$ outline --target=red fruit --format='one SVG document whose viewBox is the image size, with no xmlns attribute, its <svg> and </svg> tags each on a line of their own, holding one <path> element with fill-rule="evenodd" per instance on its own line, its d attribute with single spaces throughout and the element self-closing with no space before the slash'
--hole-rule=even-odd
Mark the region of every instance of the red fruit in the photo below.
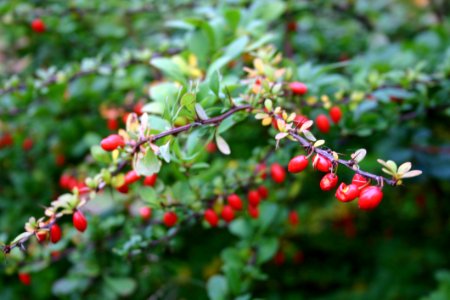
<svg viewBox="0 0 450 300">
<path fill-rule="evenodd" d="M 175 212 L 173 212 L 169 211 L 164 214 L 163 219 L 164 224 L 168 227 L 170 227 L 174 226 L 177 222 L 178 218 Z"/>
<path fill-rule="evenodd" d="M 206 151 L 209 153 L 215 153 L 217 151 L 217 147 L 215 143 L 213 142 L 209 142 L 206 146 Z"/>
<path fill-rule="evenodd" d="M 306 122 L 310 120 L 306 117 L 302 115 L 296 115 L 296 116 L 293 121 L 294 124 L 296 128 L 299 128 Z"/>
<path fill-rule="evenodd" d="M 61 254 L 61 252 L 56 250 L 55 251 L 51 251 L 50 254 L 52 258 L 52 259 L 56 260 L 60 258 Z"/>
<path fill-rule="evenodd" d="M 328 133 L 330 129 L 330 123 L 327 117 L 323 114 L 319 114 L 316 118 L 315 123 L 316 121 L 317 128 L 323 133 Z"/>
<path fill-rule="evenodd" d="M 329 114 L 332 120 L 335 124 L 339 123 L 342 117 L 342 113 L 341 109 L 337 106 L 334 106 L 329 110 Z"/>
<path fill-rule="evenodd" d="M 146 207 L 141 207 L 139 211 L 140 216 L 143 221 L 147 221 L 151 218 L 152 212 L 151 208 L 144 206 Z"/>
<path fill-rule="evenodd" d="M 300 82 L 293 82 L 289 84 L 289 87 L 293 94 L 298 95 L 303 95 L 307 93 L 308 89 L 306 85 L 304 83 Z"/>
<path fill-rule="evenodd" d="M 278 163 L 274 163 L 271 167 L 271 176 L 275 183 L 280 183 L 284 182 L 286 175 L 286 173 L 283 167 L 279 164 Z"/>
<path fill-rule="evenodd" d="M 124 147 L 125 145 L 124 139 L 119 135 L 117 134 L 112 134 L 105 138 L 101 141 L 101 147 L 106 151 L 112 151 L 118 148 L 119 147 Z"/>
<path fill-rule="evenodd" d="M 262 199 L 266 199 L 268 197 L 269 191 L 265 186 L 261 185 L 262 186 L 259 186 L 257 190 L 259 195 Z"/>
<path fill-rule="evenodd" d="M 280 250 L 275 254 L 274 259 L 274 263 L 277 265 L 282 265 L 284 263 L 285 259 L 284 253 Z"/>
<path fill-rule="evenodd" d="M 239 196 L 235 194 L 232 194 L 227 197 L 228 204 L 235 210 L 241 210 L 243 206 L 242 201 Z"/>
<path fill-rule="evenodd" d="M 127 122 L 128 117 L 130 114 L 131 113 L 127 112 L 123 114 L 125 115 L 122 116 L 122 120 L 125 125 Z"/>
<path fill-rule="evenodd" d="M 118 120 L 116 119 L 108 119 L 107 122 L 107 126 L 109 130 L 114 131 L 118 129 L 119 123 L 118 125 Z"/>
<path fill-rule="evenodd" d="M 353 184 L 346 185 L 345 183 L 341 183 L 338 189 L 337 190 L 335 195 L 338 200 L 342 202 L 347 202 L 351 201 L 355 199 L 359 196 L 360 192 L 357 186 Z"/>
<path fill-rule="evenodd" d="M 352 183 L 360 188 L 367 186 L 368 182 L 368 180 L 363 176 L 359 174 L 356 174 L 353 176 Z"/>
<path fill-rule="evenodd" d="M 72 218 L 74 227 L 75 227 L 78 231 L 83 232 L 86 230 L 88 224 L 86 219 L 83 213 L 79 210 L 75 211 Z"/>
<path fill-rule="evenodd" d="M 252 206 L 256 206 L 258 205 L 260 201 L 260 197 L 258 192 L 255 190 L 250 190 L 248 193 L 248 200 L 250 205 Z"/>
<path fill-rule="evenodd" d="M 46 230 L 39 230 L 35 232 L 35 235 L 39 243 L 46 241 L 48 236 L 48 231 Z"/>
<path fill-rule="evenodd" d="M 41 33 L 45 32 L 46 28 L 45 23 L 40 19 L 34 19 L 31 24 L 31 27 L 34 32 Z"/>
<path fill-rule="evenodd" d="M 332 173 L 327 173 L 329 174 L 324 175 L 320 182 L 320 188 L 324 191 L 328 191 L 332 189 L 337 185 L 338 181 L 338 177 L 336 174 Z"/>
<path fill-rule="evenodd" d="M 371 210 L 377 207 L 380 203 L 383 197 L 383 193 L 381 189 L 377 186 L 369 186 L 361 190 L 358 202 L 358 205 L 361 210 Z"/>
<path fill-rule="evenodd" d="M 133 110 L 137 115 L 142 115 L 143 112 L 142 111 L 143 105 L 144 107 L 144 102 L 140 101 L 134 105 Z"/>
<path fill-rule="evenodd" d="M 61 167 L 62 166 L 65 164 L 65 156 L 62 154 L 57 154 L 55 158 L 55 161 L 56 165 Z"/>
<path fill-rule="evenodd" d="M 127 173 L 125 176 L 125 184 L 128 185 L 133 183 L 139 180 L 140 178 L 140 177 L 135 170 L 132 170 L 128 172 Z"/>
<path fill-rule="evenodd" d="M 224 221 L 225 220 L 227 223 L 231 222 L 234 218 L 234 211 L 232 207 L 228 205 L 225 205 L 222 210 L 221 215 Z"/>
<path fill-rule="evenodd" d="M 258 174 L 261 178 L 261 179 L 265 180 L 267 176 L 267 168 L 265 164 L 263 163 L 259 163 L 261 164 L 257 164 L 256 168 L 255 172 L 256 170 L 257 176 Z"/>
<path fill-rule="evenodd" d="M 31 276 L 27 273 L 19 273 L 18 275 L 19 279 L 23 284 L 28 286 L 29 285 L 31 284 Z"/>
<path fill-rule="evenodd" d="M 259 216 L 259 208 L 257 206 L 253 206 L 249 205 L 248 208 L 248 212 L 251 217 L 255 219 L 257 219 Z"/>
<path fill-rule="evenodd" d="M 288 165 L 288 171 L 292 173 L 298 173 L 302 171 L 307 167 L 309 162 L 306 156 L 302 155 L 298 155 L 291 159 Z"/>
<path fill-rule="evenodd" d="M 9 133 L 4 133 L 0 138 L 0 149 L 4 147 L 5 147 L 9 146 L 13 144 L 13 138 L 11 134 Z"/>
<path fill-rule="evenodd" d="M 297 30 L 297 23 L 294 21 L 289 21 L 286 26 L 287 33 L 288 32 L 296 32 Z"/>
<path fill-rule="evenodd" d="M 145 186 L 149 186 L 153 187 L 155 184 L 157 179 L 157 175 L 156 173 L 149 176 L 146 176 L 144 180 L 144 184 Z"/>
<path fill-rule="evenodd" d="M 30 138 L 26 138 L 23 142 L 22 146 L 23 150 L 28 151 L 32 149 L 33 145 L 34 144 L 32 139 Z"/>
<path fill-rule="evenodd" d="M 56 243 L 60 240 L 62 236 L 62 232 L 60 226 L 55 223 L 51 226 L 50 231 L 50 239 L 52 243 Z"/>
<path fill-rule="evenodd" d="M 330 160 L 326 158 L 319 154 L 316 154 L 313 159 L 313 165 L 314 169 L 315 169 L 322 172 L 329 172 L 332 167 L 332 164 Z"/>
<path fill-rule="evenodd" d="M 116 190 L 123 194 L 127 194 L 129 190 L 129 186 L 125 184 L 121 186 L 116 188 Z"/>
<path fill-rule="evenodd" d="M 297 211 L 290 211 L 288 217 L 289 223 L 293 226 L 295 226 L 299 224 L 299 217 Z"/>
<path fill-rule="evenodd" d="M 205 221 L 209 223 L 211 227 L 216 227 L 218 224 L 219 220 L 218 216 L 215 211 L 211 209 L 207 209 L 206 211 L 205 209 L 204 217 Z"/>
</svg>

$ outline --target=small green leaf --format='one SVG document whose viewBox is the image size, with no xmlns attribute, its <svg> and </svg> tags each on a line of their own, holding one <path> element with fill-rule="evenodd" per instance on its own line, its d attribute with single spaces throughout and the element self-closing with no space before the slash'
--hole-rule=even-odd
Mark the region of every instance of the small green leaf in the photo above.
<svg viewBox="0 0 450 300">
<path fill-rule="evenodd" d="M 148 149 L 145 155 L 143 155 L 139 153 L 135 155 L 134 165 L 134 169 L 137 173 L 138 175 L 145 176 L 149 176 L 151 175 L 159 172 L 161 165 L 161 163 L 155 154 L 151 149 Z"/>
<path fill-rule="evenodd" d="M 211 300 L 223 300 L 227 299 L 228 291 L 228 285 L 226 280 L 224 276 L 219 275 L 215 275 L 210 278 L 207 283 L 207 287 L 208 295 Z"/>
<path fill-rule="evenodd" d="M 189 92 L 185 94 L 184 94 L 182 98 L 181 99 L 180 104 L 185 107 L 186 107 L 189 112 L 194 113 L 195 108 L 196 96 L 194 93 Z"/>
<path fill-rule="evenodd" d="M 202 120 L 207 120 L 209 117 L 208 116 L 202 107 L 199 103 L 196 103 L 195 105 L 195 109 L 198 117 Z"/>
<path fill-rule="evenodd" d="M 112 290 L 117 294 L 121 296 L 128 296 L 132 294 L 135 289 L 136 289 L 137 285 L 134 279 L 130 278 L 125 278 L 127 277 L 121 278 L 105 277 L 105 282 L 109 287 Z"/>
<path fill-rule="evenodd" d="M 422 174 L 422 171 L 418 170 L 413 170 L 411 171 L 410 171 L 402 175 L 401 178 L 410 178 L 418 176 Z"/>
<path fill-rule="evenodd" d="M 209 82 L 209 87 L 218 98 L 220 94 L 220 76 L 219 71 L 217 71 L 212 73 Z"/>
<path fill-rule="evenodd" d="M 216 135 L 216 143 L 220 152 L 226 155 L 229 155 L 231 152 L 228 144 L 220 135 Z"/>
<path fill-rule="evenodd" d="M 170 141 L 164 145 L 159 148 L 160 152 L 160 156 L 168 163 L 170 163 L 171 159 L 170 152 Z"/>
</svg>

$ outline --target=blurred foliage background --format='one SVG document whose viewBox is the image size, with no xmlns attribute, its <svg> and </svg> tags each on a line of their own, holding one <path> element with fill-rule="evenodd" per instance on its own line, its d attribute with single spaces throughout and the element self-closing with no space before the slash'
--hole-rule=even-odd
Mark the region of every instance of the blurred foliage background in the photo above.
<svg viewBox="0 0 450 300">
<path fill-rule="evenodd" d="M 271 43 L 284 56 L 283 65 L 293 69 L 293 78 L 306 83 L 309 88 L 308 97 L 280 103 L 285 108 L 301 112 L 312 119 L 333 103 L 340 105 L 344 113 L 344 120 L 324 137 L 328 146 L 343 154 L 365 147 L 369 154 L 361 166 L 366 170 L 378 172 L 377 158 L 411 162 L 425 173 L 401 187 L 384 189 L 385 197 L 379 208 L 371 213 L 360 212 L 354 203 L 346 205 L 337 202 L 332 193 L 324 193 L 319 188 L 320 175 L 310 171 L 298 176 L 289 175 L 283 185 L 275 184 L 268 178 L 262 183 L 270 189 L 270 198 L 261 205 L 260 218 L 256 221 L 242 215 L 228 226 L 208 230 L 204 224 L 187 224 L 175 238 L 164 244 L 149 249 L 139 246 L 142 240 L 151 240 L 163 236 L 167 230 L 161 226 L 144 224 L 136 214 L 136 207 L 156 196 L 140 185 L 128 197 L 107 191 L 90 204 L 89 230 L 81 237 L 65 223 L 63 243 L 43 247 L 32 240 L 26 255 L 18 250 L 5 257 L 1 272 L 0 299 L 20 299 L 32 295 L 33 299 L 63 298 L 70 299 L 255 299 L 450 299 L 450 184 L 450 99 L 450 35 L 449 2 L 436 0 L 272 1 L 184 1 L 108 0 L 39 1 L 7 0 L 0 3 L 0 241 L 6 243 L 19 233 L 29 217 L 42 215 L 42 208 L 63 191 L 58 183 L 62 173 L 82 178 L 99 170 L 99 164 L 91 155 L 90 148 L 118 127 L 124 127 L 123 116 L 143 105 L 177 92 L 169 82 L 182 76 L 186 82 L 206 77 L 211 64 L 220 65 L 223 85 L 243 85 L 244 66 L 252 67 L 251 50 L 231 52 L 245 36 L 248 40 L 247 47 L 256 52 Z M 176 196 L 190 198 L 185 183 L 201 186 L 210 183 L 209 189 L 223 189 L 227 182 L 246 177 L 266 153 L 274 148 L 273 129 L 267 130 L 250 117 L 223 133 L 232 150 L 231 156 L 201 152 L 194 162 L 205 164 L 188 173 L 176 163 L 163 166 L 155 192 L 169 187 Z M 286 166 L 290 157 L 302 151 L 293 143 L 285 143 L 267 159 L 267 165 L 277 162 Z M 209 134 L 200 130 L 190 141 L 187 135 L 179 138 L 198 150 L 207 142 Z M 33 32 L 30 24 L 39 17 L 46 25 L 45 33 Z M 149 63 L 150 58 L 178 57 L 173 65 Z M 298 211 L 301 224 L 292 227 L 287 220 L 288 211 Z M 31 286 L 24 286 L 17 278 L 18 271 L 31 273 Z M 343 171 L 342 179 L 351 179 L 351 172 Z M 252 263 L 254 249 L 259 249 L 257 261 Z M 154 209 L 154 219 L 160 218 L 160 211 Z"/>
</svg>

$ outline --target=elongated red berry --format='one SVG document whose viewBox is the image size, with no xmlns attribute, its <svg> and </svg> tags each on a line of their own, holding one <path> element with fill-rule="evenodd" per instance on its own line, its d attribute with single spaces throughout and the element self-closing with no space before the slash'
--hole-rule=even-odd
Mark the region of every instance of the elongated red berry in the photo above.
<svg viewBox="0 0 450 300">
<path fill-rule="evenodd" d="M 209 153 L 215 153 L 217 151 L 217 147 L 215 143 L 211 141 L 212 142 L 209 142 L 206 146 L 206 151 Z"/>
<path fill-rule="evenodd" d="M 295 211 L 290 211 L 288 217 L 289 223 L 293 226 L 295 226 L 299 224 L 299 216 L 297 212 L 297 211 L 293 210 Z"/>
<path fill-rule="evenodd" d="M 45 32 L 46 28 L 45 24 L 42 19 L 36 18 L 38 19 L 34 19 L 31 24 L 31 27 L 34 32 L 41 33 Z"/>
<path fill-rule="evenodd" d="M 342 117 L 342 113 L 341 109 L 337 106 L 333 106 L 329 111 L 329 114 L 332 120 L 335 124 L 339 123 Z"/>
<path fill-rule="evenodd" d="M 368 182 L 368 180 L 363 176 L 359 174 L 356 174 L 353 176 L 352 183 L 360 188 L 367 186 Z"/>
<path fill-rule="evenodd" d="M 315 169 L 322 172 L 330 172 L 330 170 L 332 166 L 332 164 L 330 160 L 319 154 L 316 154 L 313 159 L 313 165 L 314 169 Z"/>
<path fill-rule="evenodd" d="M 296 116 L 293 121 L 294 124 L 296 128 L 300 128 L 303 124 L 309 120 L 306 116 L 300 115 L 296 115 Z"/>
<path fill-rule="evenodd" d="M 107 126 L 109 130 L 114 131 L 118 129 L 119 124 L 118 120 L 114 118 L 109 118 L 111 119 L 107 119 Z"/>
<path fill-rule="evenodd" d="M 320 188 L 324 191 L 328 191 L 332 189 L 337 185 L 338 181 L 338 177 L 336 174 L 332 173 L 327 173 L 329 174 L 324 175 L 320 182 Z"/>
<path fill-rule="evenodd" d="M 250 190 L 248 193 L 248 200 L 250 205 L 253 206 L 258 206 L 260 202 L 260 198 L 259 193 L 255 190 Z"/>
<path fill-rule="evenodd" d="M 56 243 L 61 239 L 62 235 L 62 231 L 59 225 L 55 223 L 51 226 L 50 231 L 50 239 L 52 243 Z"/>
<path fill-rule="evenodd" d="M 30 138 L 26 138 L 23 142 L 22 147 L 24 151 L 28 151 L 31 150 L 34 144 L 33 140 Z"/>
<path fill-rule="evenodd" d="M 152 209 L 150 207 L 144 206 L 145 207 L 141 207 L 139 211 L 140 216 L 143 221 L 147 221 L 151 218 L 152 214 Z"/>
<path fill-rule="evenodd" d="M 125 145 L 125 143 L 123 137 L 117 134 L 112 134 L 105 138 L 101 141 L 101 147 L 106 151 L 112 151 L 120 147 L 124 147 Z"/>
<path fill-rule="evenodd" d="M 380 203 L 383 197 L 383 193 L 381 189 L 377 186 L 368 186 L 361 190 L 358 202 L 358 205 L 361 210 L 371 210 L 377 207 Z"/>
<path fill-rule="evenodd" d="M 163 223 L 168 227 L 172 227 L 177 223 L 178 219 L 178 217 L 176 213 L 171 211 L 167 212 L 166 212 L 163 217 Z"/>
<path fill-rule="evenodd" d="M 360 192 L 357 186 L 353 184 L 346 185 L 345 183 L 341 183 L 337 190 L 335 195 L 338 200 L 342 202 L 347 202 L 351 201 L 355 199 L 359 196 Z"/>
<path fill-rule="evenodd" d="M 122 186 L 116 188 L 116 190 L 123 194 L 127 194 L 129 191 L 129 186 L 127 184 L 123 184 Z"/>
<path fill-rule="evenodd" d="M 308 90 L 307 86 L 304 83 L 300 82 L 291 82 L 289 85 L 289 87 L 293 94 L 298 95 L 302 95 L 306 94 Z"/>
<path fill-rule="evenodd" d="M 228 223 L 232 221 L 234 218 L 234 211 L 231 206 L 227 205 L 226 204 L 223 208 L 221 213 L 222 219 Z"/>
<path fill-rule="evenodd" d="M 23 283 L 21 284 L 27 285 L 27 286 L 31 284 L 31 278 L 30 274 L 26 273 L 20 273 L 18 274 L 19 280 Z"/>
<path fill-rule="evenodd" d="M 156 173 L 149 176 L 146 176 L 144 180 L 144 184 L 145 186 L 149 186 L 153 187 L 155 184 L 157 179 L 157 175 Z"/>
<path fill-rule="evenodd" d="M 303 155 L 298 155 L 291 159 L 288 165 L 288 171 L 291 173 L 298 173 L 302 171 L 307 167 L 309 162 L 307 157 Z"/>
<path fill-rule="evenodd" d="M 39 242 L 41 243 L 47 240 L 48 235 L 48 231 L 46 230 L 39 230 L 35 232 L 35 235 L 38 241 Z"/>
<path fill-rule="evenodd" d="M 257 190 L 258 190 L 258 193 L 261 198 L 262 199 L 266 199 L 268 197 L 269 193 L 269 191 L 265 186 L 261 185 L 262 186 L 259 186 Z"/>
<path fill-rule="evenodd" d="M 206 211 L 205 209 L 204 218 L 206 222 L 208 222 L 211 227 L 215 227 L 218 225 L 219 219 L 218 215 L 216 213 L 213 209 L 207 209 Z"/>
<path fill-rule="evenodd" d="M 278 163 L 274 163 L 271 167 L 271 176 L 275 183 L 280 183 L 284 182 L 286 175 L 285 169 L 279 164 Z"/>
<path fill-rule="evenodd" d="M 259 216 L 259 207 L 250 205 L 248 207 L 248 212 L 251 217 L 255 219 L 257 219 Z"/>
<path fill-rule="evenodd" d="M 76 229 L 81 232 L 84 232 L 86 229 L 88 224 L 86 219 L 83 213 L 79 210 L 75 211 L 72 218 L 73 224 Z"/>
<path fill-rule="evenodd" d="M 125 184 L 129 185 L 139 180 L 140 178 L 140 177 L 135 170 L 130 170 L 132 171 L 127 172 L 125 176 Z"/>
<path fill-rule="evenodd" d="M 284 253 L 280 250 L 275 254 L 274 259 L 274 263 L 277 265 L 283 265 L 285 261 L 285 257 Z"/>
<path fill-rule="evenodd" d="M 330 129 L 330 123 L 326 115 L 322 114 L 321 114 L 317 116 L 315 122 L 317 126 L 318 129 L 323 133 L 328 133 Z"/>
<path fill-rule="evenodd" d="M 235 210 L 241 210 L 243 206 L 242 200 L 241 199 L 238 195 L 234 194 L 232 194 L 227 197 L 228 204 Z"/>
</svg>

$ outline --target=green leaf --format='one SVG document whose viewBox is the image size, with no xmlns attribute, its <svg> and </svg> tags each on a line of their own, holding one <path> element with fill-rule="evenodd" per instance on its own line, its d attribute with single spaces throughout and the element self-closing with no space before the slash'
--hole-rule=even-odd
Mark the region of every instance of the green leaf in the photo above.
<svg viewBox="0 0 450 300">
<path fill-rule="evenodd" d="M 125 278 L 127 277 L 121 278 L 105 277 L 105 282 L 109 287 L 112 290 L 117 294 L 121 296 L 127 296 L 131 295 L 134 291 L 136 289 L 137 285 L 134 279 L 130 278 Z"/>
<path fill-rule="evenodd" d="M 221 136 L 217 134 L 216 137 L 216 143 L 220 152 L 226 155 L 229 155 L 231 152 L 228 144 Z"/>
<path fill-rule="evenodd" d="M 210 278 L 207 283 L 207 287 L 208 295 L 211 300 L 224 300 L 227 298 L 228 292 L 228 285 L 226 280 L 224 276 L 220 275 L 215 275 Z"/>
<path fill-rule="evenodd" d="M 209 81 L 209 87 L 217 97 L 219 97 L 220 91 L 220 75 L 219 71 L 216 71 L 211 74 Z"/>
<path fill-rule="evenodd" d="M 144 156 L 143 157 L 140 153 L 135 155 L 135 159 L 134 170 L 139 174 L 137 175 L 145 176 L 149 176 L 151 175 L 159 172 L 161 165 L 161 163 L 155 154 L 151 149 L 148 149 Z"/>
<path fill-rule="evenodd" d="M 258 244 L 258 255 L 257 260 L 259 264 L 261 264 L 270 260 L 275 254 L 278 248 L 278 239 L 276 238 L 266 238 L 261 240 Z"/>
<path fill-rule="evenodd" d="M 109 152 L 105 151 L 99 145 L 95 145 L 91 147 L 91 154 L 95 161 L 99 162 L 100 163 L 109 164 L 111 161 L 111 156 Z"/>
<path fill-rule="evenodd" d="M 230 232 L 239 237 L 242 239 L 248 238 L 253 235 L 252 234 L 252 229 L 251 225 L 246 219 L 241 218 L 234 220 L 229 226 L 229 228 Z"/>
<path fill-rule="evenodd" d="M 170 152 L 170 141 L 164 145 L 159 148 L 160 152 L 160 156 L 168 163 L 170 163 L 171 159 Z"/>
<path fill-rule="evenodd" d="M 209 117 L 208 116 L 202 107 L 198 102 L 196 105 L 195 103 L 195 109 L 198 117 L 202 120 L 207 120 Z"/>
<path fill-rule="evenodd" d="M 186 108 L 190 113 L 194 113 L 195 109 L 196 95 L 193 93 L 189 92 L 185 94 L 184 94 L 181 99 L 180 104 Z"/>
<path fill-rule="evenodd" d="M 239 24 L 241 17 L 241 11 L 238 9 L 227 9 L 224 14 L 224 16 L 228 24 L 233 32 L 236 30 Z"/>
<path fill-rule="evenodd" d="M 174 63 L 171 59 L 165 58 L 153 58 L 150 63 L 155 67 L 159 69 L 165 74 L 169 77 L 184 84 L 185 83 L 185 79 L 181 70 L 178 65 Z"/>
</svg>

